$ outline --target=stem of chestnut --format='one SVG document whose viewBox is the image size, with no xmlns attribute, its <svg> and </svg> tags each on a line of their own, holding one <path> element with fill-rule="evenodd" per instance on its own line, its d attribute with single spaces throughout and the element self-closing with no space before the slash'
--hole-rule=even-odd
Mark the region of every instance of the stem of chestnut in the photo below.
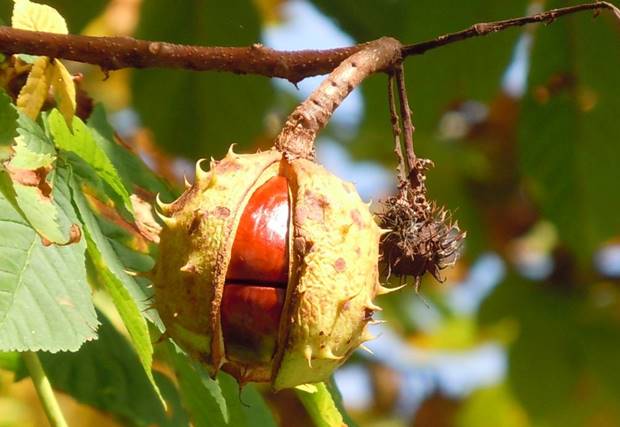
<svg viewBox="0 0 620 427">
<path fill-rule="evenodd" d="M 288 159 L 301 158 L 314 159 L 314 142 L 317 134 L 327 123 L 335 110 L 352 90 L 359 85 L 368 76 L 379 71 L 388 71 L 402 62 L 402 44 L 397 40 L 386 36 L 370 43 L 362 50 L 350 56 L 331 72 L 315 91 L 290 114 L 280 133 L 275 140 L 275 148 L 284 153 Z"/>
</svg>

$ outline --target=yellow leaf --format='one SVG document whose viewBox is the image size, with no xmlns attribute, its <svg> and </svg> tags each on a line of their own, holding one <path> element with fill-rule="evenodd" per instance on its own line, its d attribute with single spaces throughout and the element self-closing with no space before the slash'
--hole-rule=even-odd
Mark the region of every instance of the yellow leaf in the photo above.
<svg viewBox="0 0 620 427">
<path fill-rule="evenodd" d="M 52 78 L 53 69 L 50 65 L 49 58 L 45 57 L 39 57 L 33 65 L 26 82 L 19 94 L 17 100 L 17 107 L 25 113 L 29 117 L 34 120 L 37 116 L 43 105 L 47 97 Z"/>
<path fill-rule="evenodd" d="M 71 75 L 62 63 L 58 59 L 54 59 L 53 68 L 53 75 L 51 83 L 56 99 L 58 108 L 62 114 L 69 128 L 71 128 L 76 108 L 76 91 L 74 82 Z"/>
<path fill-rule="evenodd" d="M 64 34 L 68 34 L 67 26 L 63 17 L 53 8 L 49 6 L 35 3 L 28 0 L 15 0 L 12 18 L 12 25 L 14 28 L 34 31 L 40 31 Z"/>
</svg>

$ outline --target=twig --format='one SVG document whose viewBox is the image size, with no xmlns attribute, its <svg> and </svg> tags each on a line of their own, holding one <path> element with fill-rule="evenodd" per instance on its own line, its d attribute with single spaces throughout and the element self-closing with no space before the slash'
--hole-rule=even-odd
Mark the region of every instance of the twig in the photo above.
<svg viewBox="0 0 620 427">
<path fill-rule="evenodd" d="M 314 158 L 313 144 L 317 133 L 325 126 L 332 114 L 348 94 L 368 76 L 378 71 L 394 67 L 402 61 L 400 54 L 402 46 L 396 39 L 385 37 L 369 43 L 365 48 L 346 59 L 313 91 L 311 95 L 290 114 L 280 133 L 276 138 L 275 147 L 286 154 L 288 158 Z"/>
<path fill-rule="evenodd" d="M 36 352 L 23 352 L 22 356 L 33 382 L 35 388 L 51 426 L 54 427 L 67 427 L 68 425 L 63 415 L 50 383 L 42 366 Z"/>
<path fill-rule="evenodd" d="M 408 171 L 404 159 L 402 151 L 402 146 L 400 137 L 401 133 L 401 129 L 399 117 L 397 113 L 394 95 L 394 74 L 393 72 L 388 75 L 388 102 L 390 115 L 390 119 L 392 126 L 392 130 L 394 141 L 394 152 L 398 161 L 397 172 L 398 170 L 399 183 L 405 181 Z"/>
<path fill-rule="evenodd" d="M 403 48 L 403 57 L 422 54 L 429 50 L 470 38 L 483 36 L 508 29 L 514 27 L 518 27 L 535 23 L 543 23 L 550 24 L 556 19 L 560 17 L 583 11 L 591 10 L 600 11 L 598 10 L 609 9 L 620 21 L 620 9 L 609 2 L 601 1 L 599 2 L 589 3 L 568 7 L 554 9 L 529 16 L 484 23 L 475 24 L 468 28 L 460 31 L 443 35 L 432 40 L 405 46 Z"/>
<path fill-rule="evenodd" d="M 127 37 L 93 37 L 77 35 L 66 35 L 26 31 L 0 26 L 0 52 L 12 54 L 22 53 L 60 58 L 97 65 L 107 71 L 123 68 L 178 68 L 202 71 L 222 71 L 284 78 L 295 83 L 307 77 L 328 73 L 347 57 L 367 47 L 367 43 L 349 47 L 325 50 L 307 50 L 292 52 L 278 51 L 256 44 L 249 47 L 207 47 L 183 45 L 153 41 L 138 40 Z M 594 2 L 542 12 L 531 16 L 486 23 L 479 23 L 461 31 L 440 36 L 429 41 L 403 46 L 401 53 L 403 57 L 422 54 L 429 50 L 470 38 L 482 36 L 514 27 L 534 23 L 549 23 L 559 17 L 587 10 L 611 10 L 620 20 L 620 9 L 608 2 Z"/>
<path fill-rule="evenodd" d="M 404 135 L 405 149 L 405 153 L 409 175 L 416 169 L 416 157 L 413 142 L 413 134 L 415 130 L 412 120 L 405 83 L 404 69 L 400 63 L 395 70 L 396 80 L 399 97 L 399 102 Z"/>
</svg>

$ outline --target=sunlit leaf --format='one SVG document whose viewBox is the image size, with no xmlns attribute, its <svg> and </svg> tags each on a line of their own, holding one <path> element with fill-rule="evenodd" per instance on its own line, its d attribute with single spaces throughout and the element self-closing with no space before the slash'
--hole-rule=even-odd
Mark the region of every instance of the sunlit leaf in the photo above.
<svg viewBox="0 0 620 427">
<path fill-rule="evenodd" d="M 123 263 L 119 258 L 113 247 L 111 242 L 103 232 L 87 200 L 81 190 L 81 186 L 77 180 L 74 184 L 73 199 L 85 228 L 87 234 L 94 244 L 111 275 L 109 279 L 114 281 L 110 283 L 116 286 L 115 279 L 121 282 L 137 307 L 140 313 L 144 313 L 144 316 L 148 319 L 161 330 L 163 330 L 163 326 L 157 312 L 150 307 L 150 300 L 152 293 L 139 283 L 125 271 L 125 267 Z M 118 298 L 122 298 L 125 293 L 120 290 L 116 290 Z"/>
<path fill-rule="evenodd" d="M 0 256 L 2 268 L 0 274 L 0 351 L 76 351 L 84 342 L 95 338 L 98 321 L 93 307 L 84 264 L 85 243 L 83 239 L 79 242 L 64 247 L 54 246 L 44 246 L 39 236 L 14 209 L 4 196 L 0 193 Z"/>
<path fill-rule="evenodd" d="M 64 34 L 68 33 L 67 25 L 63 17 L 53 8 L 49 6 L 32 2 L 28 0 L 15 0 L 12 18 L 12 26 L 19 29 L 35 31 L 40 31 Z"/>
<path fill-rule="evenodd" d="M 102 149 L 97 144 L 91 131 L 79 118 L 75 117 L 73 121 L 73 130 L 69 129 L 64 119 L 58 110 L 53 110 L 49 115 L 48 120 L 48 124 L 56 146 L 61 149 L 75 153 L 92 167 L 97 173 L 112 189 L 123 201 L 125 208 L 131 212 L 132 208 L 128 193 L 110 159 Z"/>
<path fill-rule="evenodd" d="M 62 170 L 51 170 L 49 174 L 45 171 L 14 170 L 10 168 L 9 172 L 12 180 L 17 202 L 21 211 L 32 227 L 44 238 L 50 243 L 63 245 L 73 243 L 81 238 L 81 232 L 71 202 L 67 179 Z"/>
<path fill-rule="evenodd" d="M 17 123 L 18 123 L 17 131 L 18 135 L 15 139 L 16 144 L 13 146 L 14 154 L 9 163 L 10 167 L 16 169 L 20 169 L 35 170 L 41 168 L 46 168 L 52 165 L 56 158 L 56 151 L 52 142 L 43 129 L 35 122 L 24 114 L 20 113 Z"/>
<path fill-rule="evenodd" d="M 165 403 L 151 371 L 153 360 L 153 348 L 146 320 L 135 302 L 121 280 L 112 273 L 104 262 L 102 256 L 93 240 L 91 236 L 87 234 L 87 251 L 100 282 L 110 296 L 128 331 L 135 350 L 139 358 L 143 368 L 153 388 L 163 404 Z"/>
<path fill-rule="evenodd" d="M 49 57 L 39 57 L 33 65 L 26 82 L 19 93 L 16 104 L 18 108 L 22 111 L 29 117 L 34 120 L 37 116 L 47 98 L 54 70 L 50 65 Z"/>
<path fill-rule="evenodd" d="M 125 187 L 135 192 L 137 188 L 155 193 L 159 193 L 167 200 L 172 199 L 175 195 L 164 181 L 145 165 L 145 163 L 136 155 L 120 144 L 115 142 L 114 131 L 108 122 L 105 110 L 100 103 L 94 109 L 89 118 L 88 123 L 96 142 L 107 155 L 113 163 L 125 185 Z"/>
<path fill-rule="evenodd" d="M 58 108 L 65 119 L 69 127 L 71 127 L 76 108 L 76 93 L 75 84 L 70 74 L 60 60 L 54 59 L 53 65 L 52 88 L 56 97 Z"/>
<path fill-rule="evenodd" d="M 344 421 L 340 412 L 327 386 L 323 383 L 317 383 L 315 391 L 310 392 L 297 389 L 296 394 L 306 409 L 317 427 L 330 427 L 343 425 Z"/>
</svg>

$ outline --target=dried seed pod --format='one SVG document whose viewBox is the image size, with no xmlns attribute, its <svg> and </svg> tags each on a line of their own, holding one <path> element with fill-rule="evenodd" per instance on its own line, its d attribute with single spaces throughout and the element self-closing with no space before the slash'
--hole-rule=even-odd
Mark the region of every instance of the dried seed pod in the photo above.
<svg viewBox="0 0 620 427">
<path fill-rule="evenodd" d="M 205 172 L 197 163 L 195 183 L 178 199 L 170 204 L 159 203 L 164 227 L 161 236 L 159 257 L 153 273 L 156 305 L 171 337 L 188 352 L 206 364 L 212 374 L 222 369 L 232 374 L 242 383 L 250 381 L 270 382 L 275 390 L 325 380 L 369 335 L 366 329 L 374 311 L 379 309 L 372 301 L 376 294 L 386 290 L 378 283 L 378 250 L 381 231 L 375 223 L 367 205 L 362 202 L 353 185 L 342 181 L 314 162 L 304 159 L 285 160 L 279 151 L 271 150 L 249 155 L 237 155 L 231 149 L 223 160 L 211 162 L 210 172 Z M 244 212 L 253 195 L 275 177 L 286 178 L 290 211 L 287 238 L 286 284 L 278 283 L 283 275 L 278 273 L 278 259 L 268 275 L 247 278 L 247 271 L 239 273 L 236 236 Z"/>
</svg>

